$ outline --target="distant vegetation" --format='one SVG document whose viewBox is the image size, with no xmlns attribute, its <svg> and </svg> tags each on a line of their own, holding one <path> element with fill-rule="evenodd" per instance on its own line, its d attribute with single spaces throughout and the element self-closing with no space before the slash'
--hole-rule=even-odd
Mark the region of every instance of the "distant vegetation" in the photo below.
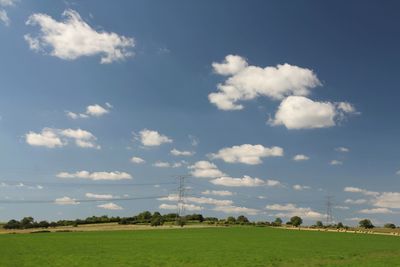
<svg viewBox="0 0 400 267">
<path fill-rule="evenodd" d="M 193 214 L 180 217 L 175 213 L 162 214 L 158 212 L 152 213 L 148 211 L 145 211 L 131 217 L 121 217 L 95 216 L 87 217 L 86 219 L 66 220 L 60 220 L 51 222 L 45 221 L 35 221 L 33 217 L 25 217 L 19 221 L 13 219 L 4 224 L 0 225 L 5 229 L 21 229 L 44 228 L 66 226 L 72 226 L 76 227 L 80 225 L 90 224 L 117 223 L 123 225 L 130 225 L 134 224 L 149 225 L 156 227 L 166 224 L 175 224 L 183 227 L 185 224 L 204 223 L 212 225 L 249 225 L 262 227 L 265 226 L 279 227 L 283 225 L 283 222 L 281 218 L 276 218 L 273 222 L 263 221 L 251 222 L 246 216 L 242 215 L 236 217 L 230 216 L 225 219 L 221 219 L 214 217 L 205 217 L 201 214 Z M 336 224 L 324 225 L 321 221 L 317 221 L 315 224 L 310 226 L 310 228 L 341 229 L 348 229 L 349 227 L 344 225 L 340 222 Z M 287 226 L 298 227 L 303 224 L 303 219 L 298 216 L 293 216 L 285 225 Z M 375 228 L 370 220 L 364 219 L 359 222 L 359 227 L 367 229 Z M 388 223 L 383 227 L 390 229 L 394 229 L 397 227 L 392 223 Z"/>
</svg>

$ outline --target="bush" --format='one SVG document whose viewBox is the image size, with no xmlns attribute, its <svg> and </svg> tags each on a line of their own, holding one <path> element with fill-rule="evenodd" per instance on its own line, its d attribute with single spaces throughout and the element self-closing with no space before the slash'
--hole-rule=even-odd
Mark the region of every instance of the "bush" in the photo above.
<svg viewBox="0 0 400 267">
<path fill-rule="evenodd" d="M 396 225 L 392 223 L 388 223 L 384 225 L 385 228 L 394 229 L 396 228 Z"/>
</svg>

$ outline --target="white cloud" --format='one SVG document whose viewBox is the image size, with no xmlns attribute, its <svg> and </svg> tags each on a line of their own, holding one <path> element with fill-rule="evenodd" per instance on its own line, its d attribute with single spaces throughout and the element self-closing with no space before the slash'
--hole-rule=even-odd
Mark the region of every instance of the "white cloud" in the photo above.
<svg viewBox="0 0 400 267">
<path fill-rule="evenodd" d="M 304 208 L 305 207 L 298 207 L 294 204 L 290 203 L 282 205 L 281 204 L 277 204 L 267 205 L 265 208 L 268 210 L 277 211 L 282 211 L 274 216 L 281 217 L 285 217 L 299 216 L 303 218 L 312 219 L 320 219 L 324 217 L 324 215 L 320 213 L 315 211 L 308 207 Z"/>
<path fill-rule="evenodd" d="M 346 147 L 338 147 L 334 149 L 336 150 L 336 151 L 345 153 L 350 151 L 350 149 Z"/>
<path fill-rule="evenodd" d="M 0 9 L 0 21 L 4 23 L 7 27 L 10 23 L 10 20 L 6 11 L 2 9 Z"/>
<path fill-rule="evenodd" d="M 195 205 L 189 204 L 184 204 L 184 209 L 190 211 L 200 211 L 204 209 L 203 207 Z M 160 209 L 171 210 L 176 210 L 178 209 L 178 205 L 164 204 L 164 203 L 159 206 Z"/>
<path fill-rule="evenodd" d="M 265 185 L 269 187 L 282 186 L 282 185 L 279 181 L 270 179 L 269 179 L 265 181 Z"/>
<path fill-rule="evenodd" d="M 25 135 L 25 139 L 28 144 L 34 146 L 44 146 L 49 148 L 62 147 L 68 144 L 68 139 L 73 139 L 78 147 L 87 148 L 93 148 L 100 149 L 100 146 L 95 143 L 97 138 L 91 133 L 87 131 L 80 129 L 61 129 L 43 128 L 40 133 L 36 133 L 31 131 Z"/>
<path fill-rule="evenodd" d="M 54 129 L 46 128 L 45 128 L 40 132 L 42 133 L 36 133 L 31 131 L 25 135 L 26 142 L 30 145 L 35 146 L 44 146 L 50 148 L 61 147 L 67 144 L 59 137 Z"/>
<path fill-rule="evenodd" d="M 19 0 L 0 0 L 0 6 L 6 6 L 4 7 L 8 6 L 12 6 L 16 4 L 15 3 Z"/>
<path fill-rule="evenodd" d="M 193 202 L 199 204 L 206 204 L 219 206 L 223 206 L 232 205 L 234 201 L 230 200 L 219 200 L 211 198 L 201 197 L 185 197 L 186 201 Z"/>
<path fill-rule="evenodd" d="M 400 175 L 400 170 L 396 172 L 396 175 Z"/>
<path fill-rule="evenodd" d="M 336 160 L 332 160 L 332 162 L 331 160 L 329 164 L 332 165 L 341 165 L 344 163 L 342 161 Z"/>
<path fill-rule="evenodd" d="M 32 50 L 45 53 L 66 60 L 74 60 L 83 56 L 88 56 L 101 55 L 101 63 L 109 63 L 124 60 L 134 54 L 129 50 L 135 46 L 134 39 L 116 34 L 112 32 L 97 31 L 85 22 L 76 11 L 67 8 L 62 15 L 65 19 L 62 21 L 57 21 L 46 14 L 37 13 L 30 16 L 25 24 L 34 26 L 38 24 L 40 31 L 35 37 L 29 34 L 25 34 L 25 38 Z"/>
<path fill-rule="evenodd" d="M 242 214 L 253 215 L 257 215 L 259 211 L 259 210 L 251 208 L 235 206 L 217 206 L 213 208 L 213 210 L 226 213 L 229 214 Z"/>
<path fill-rule="evenodd" d="M 167 168 L 171 167 L 170 163 L 166 162 L 159 161 L 153 164 L 154 167 L 163 168 Z"/>
<path fill-rule="evenodd" d="M 159 132 L 151 130 L 145 129 L 139 132 L 139 139 L 144 146 L 159 146 L 162 144 L 167 143 L 171 143 L 174 141 L 173 140 L 166 136 L 159 133 Z"/>
<path fill-rule="evenodd" d="M 63 196 L 65 197 L 59 198 L 57 198 L 54 203 L 60 205 L 75 205 L 80 204 L 80 203 L 76 201 L 77 200 L 69 197 Z"/>
<path fill-rule="evenodd" d="M 229 163 L 242 163 L 250 165 L 254 165 L 262 163 L 261 158 L 266 157 L 279 157 L 283 156 L 283 148 L 275 146 L 269 148 L 259 144 L 257 145 L 243 144 L 243 145 L 224 148 L 219 150 L 217 154 L 211 154 L 210 157 L 214 159 L 221 159 Z"/>
<path fill-rule="evenodd" d="M 244 69 L 248 66 L 248 64 L 245 59 L 239 56 L 235 55 L 227 55 L 223 63 L 215 63 L 217 62 L 212 63 L 212 66 L 214 70 L 217 74 L 223 75 L 227 75 L 227 76 L 236 74 Z"/>
<path fill-rule="evenodd" d="M 225 196 L 230 196 L 234 195 L 234 193 L 229 191 L 223 190 L 206 190 L 202 192 L 201 193 L 201 194 L 206 195 Z"/>
<path fill-rule="evenodd" d="M 341 102 L 337 103 L 337 108 L 345 113 L 357 113 L 357 112 L 353 105 L 347 102 Z M 347 151 L 341 151 L 344 152 L 349 152 Z"/>
<path fill-rule="evenodd" d="M 174 148 L 174 149 L 171 150 L 170 153 L 175 156 L 190 156 L 194 155 L 194 152 L 190 151 L 180 151 Z"/>
<path fill-rule="evenodd" d="M 295 155 L 293 158 L 294 161 L 305 161 L 311 159 L 307 156 L 302 154 L 297 154 L 299 155 Z"/>
<path fill-rule="evenodd" d="M 78 147 L 87 148 L 93 148 L 100 149 L 100 146 L 95 143 L 95 142 L 97 138 L 91 133 L 85 130 L 77 129 L 76 130 L 72 129 L 63 129 L 65 130 L 60 130 L 60 134 L 66 137 L 70 138 L 75 139 L 75 143 Z"/>
<path fill-rule="evenodd" d="M 97 117 L 101 116 L 105 114 L 109 113 L 109 110 L 97 104 L 93 105 L 90 105 L 87 107 L 86 114 Z"/>
<path fill-rule="evenodd" d="M 343 110 L 337 107 L 344 102 L 337 103 L 314 101 L 303 96 L 289 96 L 283 100 L 279 106 L 274 118 L 269 120 L 269 123 L 274 126 L 283 125 L 288 129 L 302 129 L 323 128 L 335 126 L 337 122 L 343 119 L 346 114 L 355 113 Z"/>
<path fill-rule="evenodd" d="M 282 184 L 278 181 L 274 180 L 267 180 L 265 181 L 261 179 L 257 178 L 253 178 L 249 176 L 246 175 L 242 178 L 222 177 L 215 179 L 211 180 L 210 182 L 216 185 L 220 185 L 232 187 L 248 187 L 267 186 L 271 186 L 271 187 L 275 186 L 279 186 Z"/>
<path fill-rule="evenodd" d="M 124 209 L 120 206 L 111 202 L 110 203 L 102 204 L 98 205 L 97 207 L 104 209 L 111 210 L 120 210 Z"/>
<path fill-rule="evenodd" d="M 387 208 L 373 208 L 371 209 L 363 209 L 359 211 L 359 213 L 368 214 L 390 214 L 394 213 L 393 211 Z"/>
<path fill-rule="evenodd" d="M 295 185 L 293 185 L 293 189 L 298 191 L 307 190 L 305 189 L 309 189 L 312 187 L 308 186 L 305 186 L 297 184 Z"/>
<path fill-rule="evenodd" d="M 383 192 L 373 200 L 373 205 L 377 207 L 388 208 L 400 209 L 400 192 Z"/>
<path fill-rule="evenodd" d="M 377 196 L 379 193 L 378 192 L 370 191 L 363 189 L 355 187 L 345 187 L 344 190 L 344 192 L 356 193 L 360 193 L 368 196 Z"/>
<path fill-rule="evenodd" d="M 87 193 L 84 195 L 88 198 L 95 199 L 110 199 L 114 198 L 113 195 L 109 194 L 97 194 L 91 193 Z"/>
<path fill-rule="evenodd" d="M 198 204 L 206 204 L 210 205 L 223 206 L 232 205 L 233 203 L 233 201 L 229 200 L 219 200 L 211 198 L 201 197 L 192 197 L 188 196 L 184 198 L 186 202 L 190 202 Z M 159 198 L 158 200 L 163 201 L 178 201 L 179 199 L 178 195 L 176 194 L 171 194 L 166 197 Z"/>
<path fill-rule="evenodd" d="M 116 171 L 112 172 L 93 172 L 91 173 L 87 171 L 77 171 L 79 172 L 71 173 L 65 172 L 61 172 L 57 174 L 57 177 L 62 178 L 76 178 L 94 180 L 119 180 L 132 179 L 132 177 L 129 173 Z"/>
<path fill-rule="evenodd" d="M 218 169 L 216 165 L 210 162 L 206 161 L 199 161 L 192 165 L 187 168 L 191 169 L 191 173 L 194 177 L 205 178 L 212 178 L 224 176 L 225 174 Z"/>
<path fill-rule="evenodd" d="M 139 157 L 133 157 L 129 160 L 133 163 L 138 164 L 142 164 L 146 162 L 145 160 Z"/>
<path fill-rule="evenodd" d="M 347 199 L 346 198 L 345 203 L 350 204 L 354 204 L 359 205 L 367 203 L 367 200 L 365 199 Z"/>
<path fill-rule="evenodd" d="M 3 9 L 0 9 L 0 21 L 4 23 L 7 26 L 9 26 L 10 22 L 10 20 L 8 16 L 7 11 Z M 9 7 L 14 5 L 17 1 L 15 0 L 0 0 L 0 7 Z"/>
<path fill-rule="evenodd" d="M 242 105 L 236 103 L 239 101 L 255 99 L 260 96 L 265 96 L 275 100 L 283 98 L 290 95 L 308 95 L 311 89 L 321 84 L 312 70 L 287 64 L 279 65 L 275 67 L 271 66 L 263 68 L 255 66 L 249 66 L 245 59 L 236 55 L 227 55 L 223 63 L 212 63 L 215 72 L 225 76 L 230 76 L 224 83 L 218 85 L 218 92 L 209 94 L 209 101 L 214 104 L 220 109 L 225 110 L 238 110 L 243 109 Z"/>
<path fill-rule="evenodd" d="M 86 109 L 85 113 L 75 113 L 70 111 L 66 111 L 66 114 L 69 118 L 74 119 L 84 118 L 95 117 L 99 117 L 109 113 L 112 107 L 113 106 L 108 103 L 105 103 L 106 107 L 104 107 L 98 104 L 95 104 L 87 106 Z"/>
</svg>

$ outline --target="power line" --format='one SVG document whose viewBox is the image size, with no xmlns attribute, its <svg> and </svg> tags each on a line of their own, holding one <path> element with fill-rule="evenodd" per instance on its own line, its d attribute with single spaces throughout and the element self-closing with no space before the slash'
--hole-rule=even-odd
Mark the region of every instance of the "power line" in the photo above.
<svg viewBox="0 0 400 267">
<path fill-rule="evenodd" d="M 10 180 L 0 180 L 0 188 L 3 183 L 3 186 L 22 186 L 26 185 L 35 186 L 41 185 L 52 186 L 145 186 L 166 185 L 170 185 L 175 184 L 176 186 L 176 182 L 172 182 L 150 183 L 107 183 L 109 182 L 101 183 L 97 183 L 95 182 L 91 183 L 87 183 L 65 182 L 39 182 L 23 180 L 14 181 Z"/>
</svg>

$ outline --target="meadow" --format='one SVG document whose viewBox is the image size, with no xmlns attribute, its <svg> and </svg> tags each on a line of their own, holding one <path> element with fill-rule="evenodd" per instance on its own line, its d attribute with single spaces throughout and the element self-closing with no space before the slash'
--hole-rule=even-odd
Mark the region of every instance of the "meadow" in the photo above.
<svg viewBox="0 0 400 267">
<path fill-rule="evenodd" d="M 0 266 L 128 266 L 309 266 L 400 266 L 400 238 L 396 236 L 327 232 L 289 230 L 266 227 L 211 227 L 205 228 L 162 229 L 156 230 L 67 232 L 24 234 L 6 234 L 0 235 L 1 252 L 0 257 Z"/>
</svg>

